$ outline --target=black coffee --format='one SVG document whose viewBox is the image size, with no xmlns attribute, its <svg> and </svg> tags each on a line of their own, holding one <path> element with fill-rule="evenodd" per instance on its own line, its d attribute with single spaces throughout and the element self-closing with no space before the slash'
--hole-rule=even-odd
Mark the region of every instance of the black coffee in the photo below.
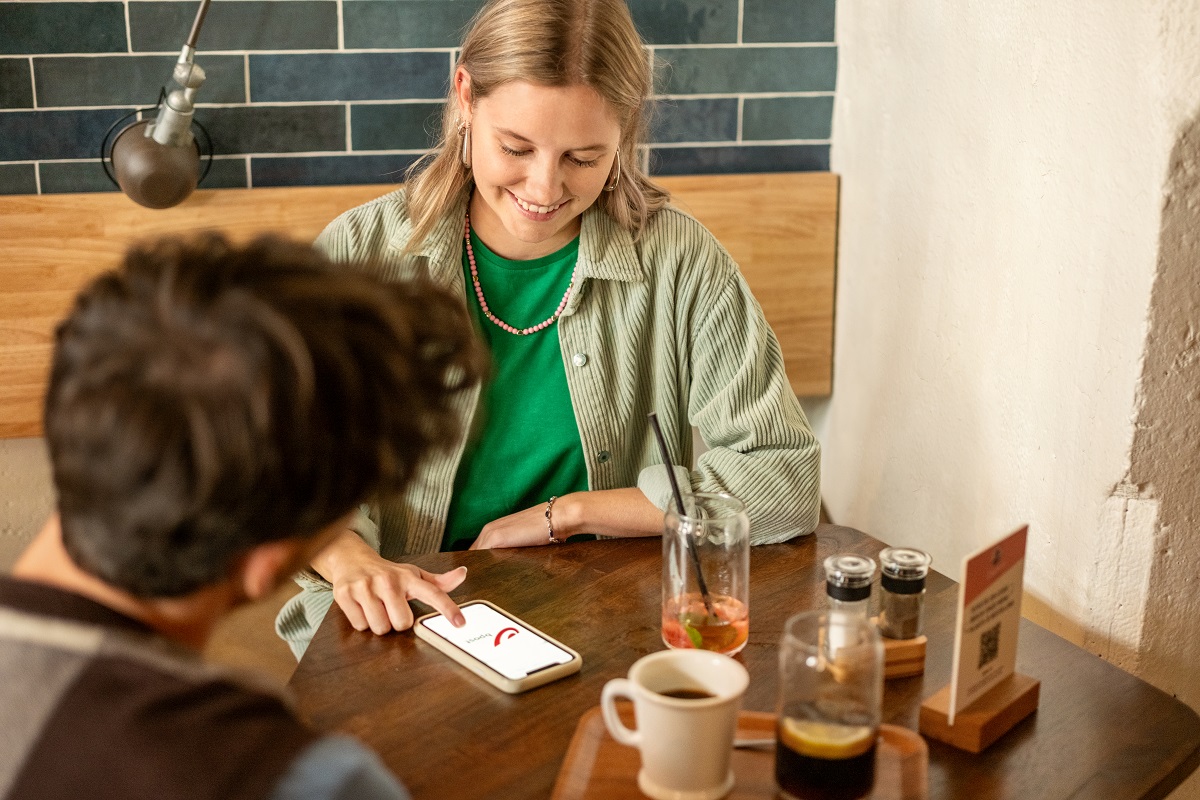
<svg viewBox="0 0 1200 800">
<path fill-rule="evenodd" d="M 715 695 L 702 690 L 684 688 L 659 692 L 663 696 L 678 699 L 692 700 L 705 699 L 715 697 Z"/>
</svg>

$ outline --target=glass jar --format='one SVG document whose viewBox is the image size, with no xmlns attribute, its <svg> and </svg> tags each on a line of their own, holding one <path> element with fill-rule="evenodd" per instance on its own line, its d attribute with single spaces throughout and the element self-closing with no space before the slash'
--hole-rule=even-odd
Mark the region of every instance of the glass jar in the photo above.
<svg viewBox="0 0 1200 800">
<path fill-rule="evenodd" d="M 864 616 L 836 611 L 814 611 L 798 614 L 787 621 L 779 651 L 779 692 L 775 774 L 781 797 L 791 800 L 829 799 L 856 800 L 870 796 L 874 784 L 877 735 L 882 716 L 884 653 L 878 630 Z"/>
<path fill-rule="evenodd" d="M 749 610 L 749 521 L 741 501 L 724 493 L 696 493 L 687 497 L 688 513 L 680 515 L 671 499 L 665 518 L 662 570 L 662 639 L 669 648 L 696 648 L 732 655 L 744 648 L 748 638 Z"/>
<path fill-rule="evenodd" d="M 923 607 L 926 577 L 932 558 L 923 551 L 911 548 L 886 548 L 880 553 L 881 571 L 881 611 L 879 617 L 879 627 L 885 637 L 901 640 L 915 638 L 921 635 L 923 628 Z"/>
<path fill-rule="evenodd" d="M 868 557 L 852 554 L 839 554 L 827 558 L 824 562 L 826 577 L 826 590 L 830 609 L 859 615 L 866 619 L 869 615 L 871 592 L 876 566 L 875 561 Z"/>
</svg>

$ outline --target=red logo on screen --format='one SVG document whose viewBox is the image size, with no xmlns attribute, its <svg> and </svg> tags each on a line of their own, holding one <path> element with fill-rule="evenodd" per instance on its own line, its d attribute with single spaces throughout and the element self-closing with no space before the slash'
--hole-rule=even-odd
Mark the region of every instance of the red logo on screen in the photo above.
<svg viewBox="0 0 1200 800">
<path fill-rule="evenodd" d="M 494 641 L 494 647 L 498 646 L 505 640 L 518 634 L 517 629 L 510 627 L 500 630 L 496 635 Z"/>
</svg>

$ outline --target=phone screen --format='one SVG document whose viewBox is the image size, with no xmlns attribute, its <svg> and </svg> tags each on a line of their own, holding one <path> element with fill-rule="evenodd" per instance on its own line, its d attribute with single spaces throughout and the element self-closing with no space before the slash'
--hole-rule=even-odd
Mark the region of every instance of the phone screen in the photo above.
<svg viewBox="0 0 1200 800">
<path fill-rule="evenodd" d="M 509 679 L 518 680 L 547 667 L 571 662 L 573 656 L 561 648 L 547 641 L 514 619 L 498 612 L 490 606 L 482 603 L 473 603 L 460 607 L 467 623 L 461 628 L 454 628 L 445 617 L 440 615 L 426 619 L 423 623 L 427 628 Z"/>
</svg>

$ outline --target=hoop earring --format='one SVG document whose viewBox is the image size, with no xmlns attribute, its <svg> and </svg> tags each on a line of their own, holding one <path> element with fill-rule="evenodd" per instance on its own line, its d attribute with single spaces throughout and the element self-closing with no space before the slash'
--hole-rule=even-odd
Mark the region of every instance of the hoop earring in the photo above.
<svg viewBox="0 0 1200 800">
<path fill-rule="evenodd" d="M 621 175 L 621 169 L 620 150 L 618 146 L 616 150 L 616 164 L 615 177 L 610 184 L 604 185 L 603 190 L 607 192 L 611 192 L 615 190 L 619 184 Z"/>
<path fill-rule="evenodd" d="M 464 168 L 469 170 L 472 166 L 471 149 L 471 127 L 469 122 L 463 122 L 458 129 L 458 133 L 462 141 L 462 145 L 460 155 L 460 160 Z"/>
</svg>

